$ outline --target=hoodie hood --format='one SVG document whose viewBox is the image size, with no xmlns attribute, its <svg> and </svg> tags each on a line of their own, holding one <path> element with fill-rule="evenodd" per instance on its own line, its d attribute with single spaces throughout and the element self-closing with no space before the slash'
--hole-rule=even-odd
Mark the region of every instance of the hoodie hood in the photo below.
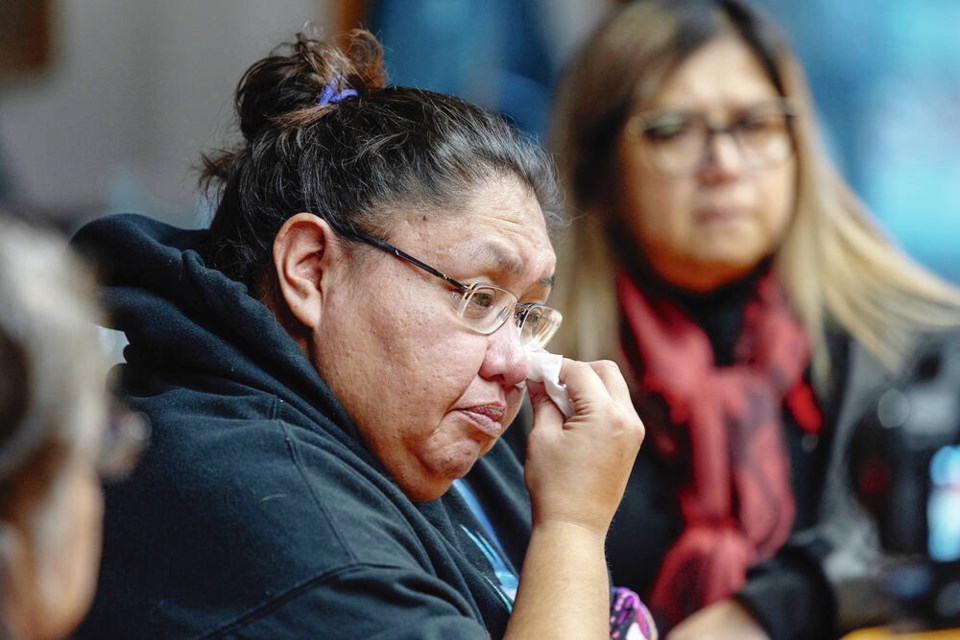
<svg viewBox="0 0 960 640">
<path fill-rule="evenodd" d="M 103 303 L 110 318 L 110 327 L 124 332 L 129 342 L 124 352 L 126 363 L 123 382 L 129 391 L 149 393 L 154 390 L 138 388 L 148 376 L 137 375 L 141 371 L 150 371 L 150 385 L 165 377 L 182 386 L 187 379 L 197 386 L 212 385 L 235 388 L 237 394 L 247 388 L 269 393 L 307 413 L 319 412 L 342 427 L 355 440 L 357 436 L 350 419 L 311 363 L 262 302 L 250 296 L 246 286 L 205 265 L 203 253 L 211 238 L 208 230 L 183 230 L 134 213 L 104 217 L 83 227 L 71 241 L 74 248 L 94 264 L 103 288 Z"/>
</svg>

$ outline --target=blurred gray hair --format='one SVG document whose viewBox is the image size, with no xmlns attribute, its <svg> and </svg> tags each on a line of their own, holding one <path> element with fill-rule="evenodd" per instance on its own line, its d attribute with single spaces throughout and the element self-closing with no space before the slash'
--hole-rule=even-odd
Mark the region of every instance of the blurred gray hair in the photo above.
<svg viewBox="0 0 960 640">
<path fill-rule="evenodd" d="M 55 440 L 94 452 L 108 412 L 106 385 L 108 361 L 99 345 L 96 324 L 100 320 L 91 274 L 67 249 L 64 240 L 52 233 L 31 227 L 0 212 L 0 483 L 6 483 L 42 444 Z"/>
</svg>

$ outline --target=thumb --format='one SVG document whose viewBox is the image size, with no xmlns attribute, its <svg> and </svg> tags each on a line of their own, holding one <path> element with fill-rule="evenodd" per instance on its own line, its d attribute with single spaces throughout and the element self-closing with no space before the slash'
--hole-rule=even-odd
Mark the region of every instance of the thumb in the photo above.
<svg viewBox="0 0 960 640">
<path fill-rule="evenodd" d="M 563 421 L 563 416 L 559 409 L 551 399 L 547 393 L 543 383 L 527 380 L 527 386 L 528 392 L 535 419 L 535 424 L 541 419 L 545 418 L 557 420 L 562 423 Z"/>
</svg>

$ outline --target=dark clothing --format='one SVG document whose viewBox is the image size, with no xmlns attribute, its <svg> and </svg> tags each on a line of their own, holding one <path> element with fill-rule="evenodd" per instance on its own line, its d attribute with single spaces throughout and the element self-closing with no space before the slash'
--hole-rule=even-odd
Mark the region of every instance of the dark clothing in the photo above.
<svg viewBox="0 0 960 640">
<path fill-rule="evenodd" d="M 153 442 L 130 480 L 107 488 L 102 572 L 93 608 L 75 637 L 102 640 L 112 638 L 498 638 L 503 634 L 512 604 L 512 592 L 531 528 L 519 463 L 504 445 L 498 444 L 471 473 L 470 488 L 484 502 L 498 505 L 497 542 L 491 541 L 456 490 L 434 502 L 411 503 L 361 441 L 349 417 L 308 360 L 263 305 L 248 294 L 244 286 L 203 265 L 206 231 L 184 231 L 137 216 L 114 216 L 89 224 L 75 237 L 74 246 L 95 259 L 105 283 L 105 301 L 115 327 L 126 332 L 129 342 L 122 367 L 122 400 L 150 418 Z"/>
<path fill-rule="evenodd" d="M 651 440 L 641 449 L 622 503 L 612 525 L 607 547 L 614 579 L 644 594 L 650 593 L 665 557 L 683 531 L 680 492 L 690 485 L 691 464 L 686 456 L 667 456 Z M 744 312 L 756 289 L 762 270 L 741 281 L 707 294 L 700 295 L 660 290 L 660 295 L 669 295 L 704 332 L 712 348 L 715 366 L 722 370 L 735 365 L 734 352 L 742 333 Z M 782 433 L 790 468 L 790 489 L 795 505 L 793 532 L 815 524 L 827 458 L 829 430 L 816 436 L 800 428 L 790 410 L 784 404 L 781 414 Z M 764 588 L 743 596 L 748 607 L 758 609 L 759 619 L 768 607 L 778 607 L 772 594 L 784 591 L 790 609 L 798 608 L 796 585 L 789 589 L 779 582 L 788 573 L 778 571 L 764 577 Z M 646 395 L 637 399 L 638 410 L 650 432 L 671 424 L 670 409 L 658 396 Z M 800 586 L 815 585 L 801 601 L 815 601 L 830 611 L 830 602 L 815 567 L 800 580 Z M 818 403 L 823 422 L 829 426 L 836 419 L 836 394 L 821 396 Z M 845 341 L 838 341 L 835 360 L 840 370 L 838 380 L 843 377 Z M 830 633 L 819 626 L 809 637 L 824 637 Z M 769 632 L 776 638 L 778 631 L 764 621 Z M 819 620 L 829 621 L 830 616 L 820 615 Z M 643 532 L 642 540 L 638 540 L 637 532 Z"/>
<path fill-rule="evenodd" d="M 782 425 L 791 471 L 791 490 L 797 507 L 791 536 L 776 556 L 749 569 L 746 583 L 735 596 L 754 616 L 774 640 L 832 638 L 856 626 L 881 622 L 891 615 L 889 599 L 883 592 L 879 573 L 882 565 L 875 523 L 856 501 L 849 484 L 848 451 L 850 439 L 861 417 L 895 377 L 848 337 L 834 334 L 830 345 L 833 379 L 816 397 L 825 427 L 817 436 L 803 431 L 785 406 Z M 614 580 L 645 594 L 653 583 L 665 554 L 683 529 L 678 492 L 686 483 L 687 467 L 664 458 L 654 446 L 643 446 L 623 501 L 612 526 L 607 549 Z M 748 280 L 705 297 L 679 295 L 677 299 L 710 338 L 717 366 L 730 366 L 749 290 L 754 284 Z M 646 424 L 669 420 L 662 406 L 639 407 Z M 911 379 L 907 371 L 900 382 Z"/>
</svg>

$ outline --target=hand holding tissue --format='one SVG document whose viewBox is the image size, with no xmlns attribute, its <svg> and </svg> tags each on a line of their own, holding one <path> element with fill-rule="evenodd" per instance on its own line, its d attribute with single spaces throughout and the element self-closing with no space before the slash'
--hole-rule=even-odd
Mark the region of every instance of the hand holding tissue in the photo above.
<svg viewBox="0 0 960 640">
<path fill-rule="evenodd" d="M 558 354 L 554 354 L 544 351 L 528 352 L 528 370 L 527 379 L 531 381 L 542 382 L 548 395 L 564 416 L 566 420 L 574 415 L 574 409 L 566 391 L 566 387 L 559 382 L 559 376 L 562 364 L 563 356 Z"/>
</svg>

